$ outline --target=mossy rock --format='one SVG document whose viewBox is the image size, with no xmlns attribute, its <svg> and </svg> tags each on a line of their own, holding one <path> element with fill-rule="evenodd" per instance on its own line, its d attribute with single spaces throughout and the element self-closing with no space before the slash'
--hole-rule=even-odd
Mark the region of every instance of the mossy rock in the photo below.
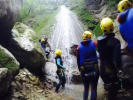
<svg viewBox="0 0 133 100">
<path fill-rule="evenodd" d="M 16 75 L 18 73 L 19 69 L 19 64 L 12 54 L 7 50 L 1 46 L 0 47 L 0 68 L 8 68 L 9 71 L 14 75 Z"/>
</svg>

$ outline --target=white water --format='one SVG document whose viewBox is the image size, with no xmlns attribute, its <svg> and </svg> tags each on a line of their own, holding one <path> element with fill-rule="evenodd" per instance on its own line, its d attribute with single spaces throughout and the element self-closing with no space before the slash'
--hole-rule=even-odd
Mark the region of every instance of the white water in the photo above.
<svg viewBox="0 0 133 100">
<path fill-rule="evenodd" d="M 77 68 L 76 59 L 75 57 L 69 54 L 69 49 L 72 44 L 79 44 L 79 41 L 80 43 L 82 37 L 83 29 L 80 22 L 75 14 L 70 11 L 69 9 L 64 6 L 61 6 L 61 8 L 56 18 L 56 22 L 55 25 L 51 39 L 50 43 L 52 48 L 52 50 L 60 49 L 62 50 L 62 54 L 64 65 L 70 71 L 67 74 L 67 80 L 66 87 L 64 91 L 63 90 L 59 91 L 64 94 L 66 96 L 72 97 L 75 100 L 82 100 L 83 96 L 83 85 L 81 84 L 76 85 L 71 83 L 71 72 L 74 70 L 78 70 Z M 51 73 L 51 77 L 52 76 L 54 77 L 56 73 L 56 66 L 54 65 L 47 64 L 47 72 L 49 69 L 49 73 Z M 100 95 L 102 95 L 103 87 L 101 85 L 102 82 L 100 81 L 99 80 L 100 84 L 98 88 L 100 92 Z M 55 56 L 55 55 L 54 54 L 51 58 L 53 61 Z"/>
<path fill-rule="evenodd" d="M 69 53 L 69 49 L 71 45 L 72 47 L 72 44 L 79 44 L 80 41 L 82 36 L 83 30 L 82 26 L 81 25 L 80 20 L 79 22 L 75 14 L 72 13 L 69 9 L 64 6 L 61 6 L 61 8 L 57 16 L 56 17 L 56 21 L 53 33 L 51 39 L 51 46 L 53 50 L 60 49 L 62 50 L 62 54 L 64 65 L 69 71 L 67 74 L 67 81 L 65 90 L 63 92 L 64 95 L 67 95 L 74 98 L 74 100 L 80 100 L 82 99 L 82 95 L 83 88 L 82 87 L 84 86 L 80 85 L 75 85 L 71 84 L 71 73 L 73 69 L 77 69 L 76 58 L 72 56 Z M 54 59 L 54 58 L 55 57 L 51 58 Z M 80 89 L 78 88 L 82 88 L 82 89 Z M 79 91 L 80 90 L 82 91 Z"/>
</svg>

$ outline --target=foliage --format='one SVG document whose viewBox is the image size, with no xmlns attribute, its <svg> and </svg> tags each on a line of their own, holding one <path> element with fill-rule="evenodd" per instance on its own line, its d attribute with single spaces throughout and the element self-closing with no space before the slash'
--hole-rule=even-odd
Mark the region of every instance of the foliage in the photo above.
<svg viewBox="0 0 133 100">
<path fill-rule="evenodd" d="M 77 8 L 73 8 L 74 10 L 78 15 L 84 24 L 86 24 L 89 29 L 92 30 L 96 37 L 100 36 L 101 34 L 102 36 L 102 31 L 100 27 L 100 26 L 99 22 L 98 24 L 94 22 L 94 18 L 92 14 L 90 14 L 92 13 L 82 8 L 75 7 Z"/>
<path fill-rule="evenodd" d="M 33 34 L 33 38 L 32 36 L 34 42 L 38 42 L 38 40 L 39 40 L 41 36 L 45 34 L 45 35 L 50 36 L 50 34 L 52 30 L 51 29 L 53 25 L 54 20 L 54 16 L 57 14 L 58 10 L 53 13 L 49 15 L 45 16 L 40 20 L 38 22 L 37 26 L 34 27 L 34 29 L 36 33 L 37 34 Z"/>
<path fill-rule="evenodd" d="M 57 3 L 55 2 L 50 2 L 50 4 L 48 0 L 33 0 L 35 1 L 31 0 L 24 0 L 23 2 L 23 6 L 21 11 L 20 16 L 18 20 L 21 21 L 23 21 L 29 18 L 34 17 L 38 15 L 48 14 L 46 13 L 48 13 L 47 10 L 52 10 L 56 8 L 57 7 Z"/>
<path fill-rule="evenodd" d="M 95 27 L 94 20 L 93 22 L 94 19 L 92 14 L 88 11 L 82 8 L 75 8 L 75 11 L 83 22 L 89 27 L 87 28 L 91 28 Z"/>
<path fill-rule="evenodd" d="M 38 42 L 39 38 L 44 34 L 50 35 L 49 34 L 51 33 L 51 29 L 54 19 L 55 16 L 58 10 L 58 5 L 62 3 L 63 2 L 58 1 L 60 2 L 58 2 L 51 0 L 23 0 L 23 6 L 21 11 L 20 16 L 18 20 L 18 21 L 23 23 L 31 27 L 31 28 L 37 33 L 32 36 L 34 37 L 32 37 L 34 42 Z"/>
<path fill-rule="evenodd" d="M 100 23 L 99 25 L 98 23 L 93 31 L 93 34 L 94 32 L 96 37 L 97 37 L 103 34 L 103 33 L 100 27 Z"/>
</svg>

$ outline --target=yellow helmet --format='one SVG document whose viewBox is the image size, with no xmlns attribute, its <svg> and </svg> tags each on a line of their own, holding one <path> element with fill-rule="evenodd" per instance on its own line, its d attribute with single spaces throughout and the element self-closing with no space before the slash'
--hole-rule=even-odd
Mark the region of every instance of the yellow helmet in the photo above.
<svg viewBox="0 0 133 100">
<path fill-rule="evenodd" d="M 60 49 L 56 50 L 56 56 L 61 56 L 62 53 Z"/>
<path fill-rule="evenodd" d="M 108 17 L 104 18 L 103 18 L 100 24 L 101 30 L 106 34 L 112 33 L 114 30 L 114 25 L 112 19 Z"/>
<path fill-rule="evenodd" d="M 127 10 L 127 9 L 131 7 L 131 2 L 127 0 L 123 0 L 119 2 L 118 7 L 119 12 L 123 12 Z"/>
<path fill-rule="evenodd" d="M 83 34 L 82 39 L 83 37 L 83 40 L 91 39 L 92 37 L 92 33 L 89 31 L 85 31 Z"/>
<path fill-rule="evenodd" d="M 41 42 L 45 42 L 44 38 L 41 38 Z"/>
</svg>

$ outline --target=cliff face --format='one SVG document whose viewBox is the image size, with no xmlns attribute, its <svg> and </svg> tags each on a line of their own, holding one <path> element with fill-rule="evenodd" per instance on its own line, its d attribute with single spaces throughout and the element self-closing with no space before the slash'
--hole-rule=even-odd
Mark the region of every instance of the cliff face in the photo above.
<svg viewBox="0 0 133 100">
<path fill-rule="evenodd" d="M 85 0 L 86 2 L 86 8 L 87 10 L 91 10 L 91 11 L 94 15 L 96 18 L 100 19 L 107 16 L 110 17 L 114 18 L 117 14 L 118 13 L 117 9 L 117 5 L 120 0 L 115 1 L 117 0 Z"/>
<path fill-rule="evenodd" d="M 33 71 L 33 73 L 41 75 L 43 74 L 42 69 L 43 66 L 44 68 L 45 60 L 42 54 L 41 54 L 36 50 L 29 50 L 31 51 L 26 50 L 22 47 L 19 45 L 18 41 L 14 40 L 13 34 L 14 34 L 12 30 L 13 27 L 16 21 L 19 16 L 20 10 L 22 6 L 22 0 L 0 0 L 0 44 L 5 48 L 9 50 L 15 57 L 19 62 L 21 67 L 26 67 L 31 71 Z M 35 56 L 35 60 L 34 58 Z"/>
<path fill-rule="evenodd" d="M 16 20 L 19 15 L 20 9 L 22 5 L 22 0 L 0 0 L 0 35 L 4 34 L 8 34 L 3 32 L 6 31 L 10 31 L 12 28 Z"/>
<path fill-rule="evenodd" d="M 85 0 L 86 4 L 86 8 L 92 10 L 98 10 L 100 7 L 101 9 L 101 7 L 103 4 L 104 0 Z"/>
</svg>

